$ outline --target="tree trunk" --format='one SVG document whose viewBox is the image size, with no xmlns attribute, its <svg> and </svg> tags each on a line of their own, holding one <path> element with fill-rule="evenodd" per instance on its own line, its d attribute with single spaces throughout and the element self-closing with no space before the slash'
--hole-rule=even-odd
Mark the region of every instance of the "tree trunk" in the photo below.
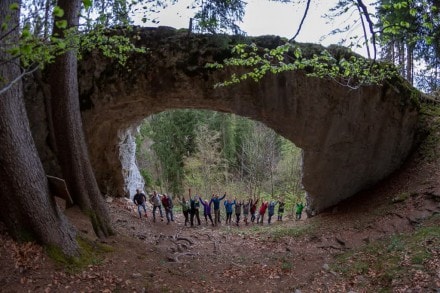
<svg viewBox="0 0 440 293">
<path fill-rule="evenodd" d="M 96 179 L 91 166 L 80 113 L 77 71 L 77 51 L 72 49 L 66 53 L 56 58 L 55 62 L 51 67 L 51 73 L 50 75 L 52 114 L 57 147 L 58 152 L 57 155 L 61 168 L 69 190 L 74 201 L 85 212 L 90 216 L 95 232 L 98 237 L 105 237 L 113 234 L 109 213 L 103 197 L 100 192 Z M 57 3 L 64 11 L 64 17 L 68 23 L 68 27 L 77 27 L 79 22 L 79 16 L 81 1 L 61 0 Z M 62 36 L 62 31 L 54 27 L 54 32 Z"/>
<path fill-rule="evenodd" d="M 67 255 L 75 255 L 79 252 L 75 237 L 76 232 L 59 209 L 54 200 L 49 194 L 47 179 L 36 149 L 31 133 L 23 99 L 22 84 L 20 80 L 0 96 L 0 197 L 1 201 L 0 208 L 0 217 L 14 238 L 25 240 L 35 239 L 43 244 L 57 246 Z M 7 82 L 16 78 L 21 74 L 18 60 L 0 64 L 0 77 Z M 12 17 L 8 27 L 13 27 L 18 23 L 19 11 L 10 11 L 9 6 L 17 0 L 5 0 L 0 2 L 0 23 L 5 23 L 9 13 Z M 4 48 L 4 43 L 11 41 L 17 43 L 19 32 L 17 28 L 9 37 L 0 39 L 0 46 Z M 8 60 L 11 56 L 0 50 L 0 61 Z"/>
</svg>

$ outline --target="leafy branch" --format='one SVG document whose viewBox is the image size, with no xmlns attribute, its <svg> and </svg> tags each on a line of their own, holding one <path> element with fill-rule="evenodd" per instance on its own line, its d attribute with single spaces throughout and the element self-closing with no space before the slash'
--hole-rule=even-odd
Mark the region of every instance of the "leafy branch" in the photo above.
<svg viewBox="0 0 440 293">
<path fill-rule="evenodd" d="M 233 73 L 229 79 L 216 84 L 215 87 L 228 86 L 249 79 L 259 82 L 267 73 L 277 74 L 282 72 L 300 70 L 306 72 L 306 76 L 322 78 L 329 78 L 334 80 L 340 84 L 352 88 L 357 88 L 362 85 L 375 84 L 380 84 L 383 80 L 397 75 L 397 71 L 391 66 L 384 64 L 377 63 L 355 55 L 338 59 L 331 55 L 328 50 L 323 50 L 318 54 L 314 54 L 310 57 L 304 57 L 302 51 L 299 46 L 289 43 L 279 46 L 275 49 L 259 48 L 256 44 L 238 44 L 232 50 L 233 57 L 224 60 L 223 64 L 217 63 L 210 63 L 206 65 L 207 68 L 218 69 L 235 68 L 246 72 L 240 73 Z"/>
</svg>

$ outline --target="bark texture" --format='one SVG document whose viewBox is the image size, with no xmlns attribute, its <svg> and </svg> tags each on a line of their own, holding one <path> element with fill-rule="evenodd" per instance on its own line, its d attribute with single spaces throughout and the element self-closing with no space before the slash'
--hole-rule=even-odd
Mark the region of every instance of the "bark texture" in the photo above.
<svg viewBox="0 0 440 293">
<path fill-rule="evenodd" d="M 49 82 L 51 86 L 53 127 L 55 134 L 57 150 L 57 156 L 65 179 L 74 202 L 80 206 L 80 208 L 90 216 L 96 234 L 100 237 L 104 237 L 113 234 L 110 218 L 105 201 L 99 190 L 90 162 L 84 135 L 79 105 L 77 71 L 77 59 L 75 50 L 71 50 L 57 58 L 51 69 L 50 79 Z M 62 0 L 57 3 L 65 12 L 64 17 L 68 23 L 68 27 L 76 27 L 78 24 L 81 1 Z M 58 29 L 54 29 L 56 33 L 63 34 Z"/>
<path fill-rule="evenodd" d="M 42 244 L 58 246 L 66 255 L 76 255 L 78 251 L 76 240 L 76 232 L 59 209 L 54 200 L 49 194 L 48 183 L 32 137 L 23 99 L 22 82 L 18 81 L 8 91 L 0 96 L 0 197 L 1 201 L 0 210 L 0 217 L 12 235 L 17 239 L 29 240 L 36 239 Z M 13 80 L 21 74 L 18 60 L 6 61 L 12 57 L 0 50 L 0 75 L 5 83 Z M 19 11 L 10 11 L 9 6 L 17 0 L 6 0 L 0 2 L 0 23 L 4 23 L 7 15 L 11 15 L 10 28 L 18 23 Z M 12 41 L 16 42 L 19 33 L 17 29 L 5 38 L 0 38 L 1 45 L 3 49 L 6 42 Z"/>
</svg>

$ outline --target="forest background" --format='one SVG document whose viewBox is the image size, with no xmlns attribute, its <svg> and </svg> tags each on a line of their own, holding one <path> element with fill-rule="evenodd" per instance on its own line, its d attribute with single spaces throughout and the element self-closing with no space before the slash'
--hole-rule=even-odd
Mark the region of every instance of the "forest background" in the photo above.
<svg viewBox="0 0 440 293">
<path fill-rule="evenodd" d="M 286 201 L 288 210 L 296 202 L 304 199 L 304 192 L 301 186 L 301 150 L 292 143 L 261 123 L 236 115 L 204 110 L 183 109 L 166 111 L 149 117 L 142 124 L 137 140 L 137 163 L 148 189 L 155 189 L 178 197 L 187 196 L 188 189 L 204 198 L 210 198 L 212 194 L 220 194 L 227 193 L 229 197 L 241 200 L 261 198 Z"/>
</svg>

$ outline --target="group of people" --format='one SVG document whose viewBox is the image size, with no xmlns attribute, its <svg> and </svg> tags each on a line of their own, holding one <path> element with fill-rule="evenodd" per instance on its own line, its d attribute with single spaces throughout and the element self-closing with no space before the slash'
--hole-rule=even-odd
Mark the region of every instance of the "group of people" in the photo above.
<svg viewBox="0 0 440 293">
<path fill-rule="evenodd" d="M 250 198 L 246 201 L 242 201 L 226 199 L 226 192 L 221 197 L 217 194 L 213 194 L 210 200 L 204 199 L 197 195 L 192 196 L 189 189 L 189 199 L 184 198 L 179 200 L 185 220 L 184 224 L 193 227 L 196 221 L 199 226 L 201 222 L 199 209 L 203 205 L 203 214 L 206 224 L 210 223 L 213 227 L 221 223 L 220 211 L 221 201 L 225 200 L 223 203 L 226 215 L 226 224 L 232 224 L 232 214 L 235 213 L 235 225 L 238 226 L 243 215 L 243 221 L 247 226 L 249 217 L 251 223 L 263 224 L 266 211 L 268 215 L 268 224 L 270 224 L 275 213 L 275 208 L 278 204 L 277 217 L 277 221 L 282 221 L 285 208 L 285 204 L 282 200 L 274 201 L 264 201 L 263 200 L 257 212 L 257 207 L 259 200 Z M 173 202 L 171 196 L 166 194 L 160 195 L 154 190 L 149 199 L 153 207 L 153 222 L 156 222 L 156 210 L 159 211 L 161 221 L 163 221 L 162 205 L 164 207 L 167 224 L 174 220 L 173 209 Z M 147 212 L 146 205 L 147 197 L 138 188 L 133 200 L 137 207 L 140 219 L 144 211 L 144 216 L 147 217 Z M 296 204 L 296 219 L 300 221 L 304 205 L 301 201 Z M 214 219 L 212 216 L 213 211 Z"/>
<path fill-rule="evenodd" d="M 161 195 L 154 190 L 149 199 L 149 201 L 153 207 L 153 222 L 156 222 L 156 211 L 159 211 L 161 221 L 163 221 L 163 214 L 162 207 L 164 208 L 167 221 L 167 224 L 174 220 L 173 207 L 173 202 L 171 197 L 166 194 Z M 142 209 L 145 217 L 148 217 L 146 205 L 147 199 L 146 195 L 138 189 L 137 189 L 133 199 L 133 202 L 136 204 L 140 218 L 142 218 Z"/>
</svg>

